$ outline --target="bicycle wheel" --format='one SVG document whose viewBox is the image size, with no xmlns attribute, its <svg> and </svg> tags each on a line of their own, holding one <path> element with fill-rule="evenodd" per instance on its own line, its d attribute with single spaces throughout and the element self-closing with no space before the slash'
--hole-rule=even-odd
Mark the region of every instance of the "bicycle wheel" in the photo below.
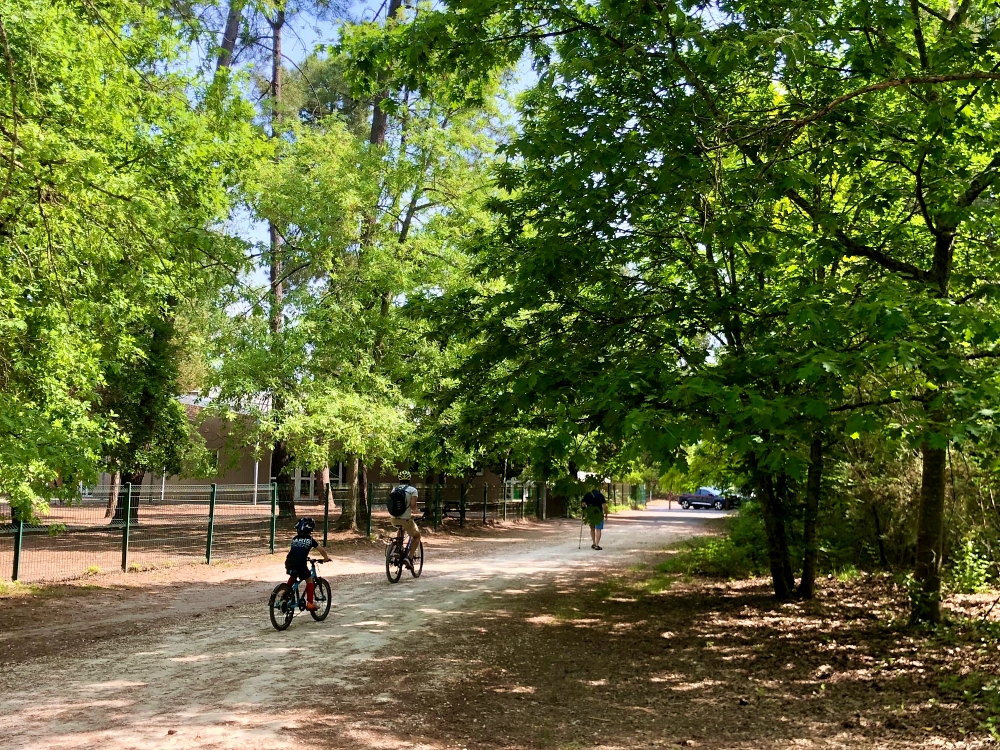
<svg viewBox="0 0 1000 750">
<path fill-rule="evenodd" d="M 331 607 L 331 588 L 328 582 L 322 578 L 317 578 L 315 582 L 314 597 L 314 603 L 318 608 L 314 611 L 309 612 L 315 621 L 323 621 L 327 616 Z"/>
<path fill-rule="evenodd" d="M 295 598 L 292 587 L 285 582 L 275 587 L 270 597 L 269 606 L 270 621 L 276 630 L 282 631 L 288 628 L 294 616 L 295 606 Z"/>
<path fill-rule="evenodd" d="M 401 576 L 403 566 L 402 561 L 402 550 L 394 539 L 390 544 L 386 554 L 386 574 L 390 583 L 398 582 Z"/>
<path fill-rule="evenodd" d="M 411 556 L 412 566 L 411 573 L 414 578 L 418 578 L 422 574 L 423 558 L 423 554 L 422 541 L 419 541 L 415 550 L 411 549 Z"/>
</svg>

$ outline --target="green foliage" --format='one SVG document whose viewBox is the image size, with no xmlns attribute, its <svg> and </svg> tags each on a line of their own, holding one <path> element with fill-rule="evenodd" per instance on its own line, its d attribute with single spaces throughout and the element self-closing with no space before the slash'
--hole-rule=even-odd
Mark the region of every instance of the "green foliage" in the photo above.
<svg viewBox="0 0 1000 750">
<path fill-rule="evenodd" d="M 72 495 L 78 480 L 92 482 L 105 460 L 129 473 L 175 465 L 189 434 L 183 412 L 173 399 L 178 390 L 173 322 L 181 299 L 210 296 L 223 280 L 220 269 L 239 266 L 241 248 L 213 229 L 226 217 L 235 176 L 255 153 L 247 106 L 238 96 L 181 71 L 186 50 L 183 33 L 163 4 L 113 0 L 99 6 L 36 0 L 0 1 L 6 64 L 0 64 L 0 321 L 0 489 L 23 516 L 45 510 L 45 497 Z"/>
<path fill-rule="evenodd" d="M 985 714 L 984 726 L 990 733 L 995 740 L 1000 739 L 1000 681 L 992 675 L 975 670 L 964 674 L 951 674 L 941 681 L 940 688 L 945 694 L 968 703 L 973 703 L 982 706 Z"/>
<path fill-rule="evenodd" d="M 367 120 L 371 106 L 348 91 L 344 76 L 348 58 L 333 49 L 328 56 L 312 56 L 289 76 L 289 88 L 278 110 L 297 116 L 274 121 L 282 137 L 274 141 L 274 158 L 262 162 L 243 184 L 243 195 L 255 218 L 270 223 L 281 242 L 258 245 L 259 257 L 280 271 L 283 297 L 278 301 L 270 289 L 241 287 L 221 302 L 226 310 L 240 309 L 243 315 L 219 314 L 209 381 L 218 407 L 233 418 L 237 412 L 252 416 L 253 429 L 245 438 L 256 445 L 283 440 L 297 465 L 312 470 L 353 455 L 371 461 L 418 463 L 422 468 L 458 474 L 468 472 L 481 456 L 452 431 L 461 404 L 438 405 L 437 395 L 449 386 L 455 348 L 465 344 L 430 336 L 426 311 L 445 290 L 468 283 L 464 238 L 487 221 L 484 203 L 490 192 L 488 170 L 502 124 L 493 106 L 462 107 L 434 90 L 408 95 L 391 107 L 385 139 L 372 143 Z M 399 90 L 387 69 L 379 84 Z"/>
<path fill-rule="evenodd" d="M 980 553 L 975 542 L 971 539 L 965 539 L 953 553 L 948 578 L 949 587 L 955 592 L 968 594 L 979 593 L 988 590 L 988 582 L 991 564 L 988 557 Z"/>
<path fill-rule="evenodd" d="M 668 558 L 657 566 L 658 571 L 664 573 L 679 573 L 729 579 L 741 579 L 763 573 L 767 568 L 757 566 L 749 549 L 738 546 L 729 536 L 700 538 L 686 543 L 675 556 Z"/>
<path fill-rule="evenodd" d="M 766 538 L 759 508 L 754 502 L 748 502 L 743 505 L 737 514 L 728 520 L 725 534 L 720 536 L 700 537 L 680 545 L 680 551 L 660 564 L 658 568 L 661 572 L 737 579 L 764 574 L 768 568 Z"/>
<path fill-rule="evenodd" d="M 887 441 L 933 454 L 952 443 L 971 446 L 991 440 L 1000 377 L 996 352 L 1000 321 L 991 228 L 1000 216 L 994 193 L 1000 172 L 1000 136 L 995 127 L 999 28 L 991 4 L 970 1 L 943 14 L 922 4 L 750 2 L 708 13 L 699 5 L 575 1 L 557 6 L 453 1 L 379 34 L 366 27 L 349 28 L 345 36 L 359 92 L 374 93 L 383 64 L 400 59 L 408 91 L 444 81 L 455 97 L 482 99 L 482 82 L 529 54 L 537 80 L 520 98 L 521 128 L 504 150 L 494 230 L 477 243 L 476 292 L 454 302 L 471 319 L 464 398 L 481 402 L 480 412 L 557 436 L 563 465 L 574 441 L 597 433 L 601 465 L 646 454 L 665 466 L 684 461 L 686 448 L 706 439 L 723 448 L 773 518 L 776 559 L 786 557 L 783 526 L 798 524 L 812 444 L 824 446 L 828 462 L 846 460 L 854 441 Z M 891 529 L 903 549 L 910 530 L 895 517 Z M 891 556 L 883 533 L 875 533 L 881 565 Z M 836 508 L 861 517 L 860 510 L 840 501 Z"/>
</svg>

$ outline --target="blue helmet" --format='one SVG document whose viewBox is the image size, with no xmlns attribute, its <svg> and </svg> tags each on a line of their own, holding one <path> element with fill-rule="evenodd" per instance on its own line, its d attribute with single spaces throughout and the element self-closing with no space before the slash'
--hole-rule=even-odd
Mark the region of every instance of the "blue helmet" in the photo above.
<svg viewBox="0 0 1000 750">
<path fill-rule="evenodd" d="M 300 535 L 302 534 L 311 533 L 315 528 L 315 521 L 310 517 L 306 517 L 299 520 L 296 525 L 296 530 Z"/>
</svg>

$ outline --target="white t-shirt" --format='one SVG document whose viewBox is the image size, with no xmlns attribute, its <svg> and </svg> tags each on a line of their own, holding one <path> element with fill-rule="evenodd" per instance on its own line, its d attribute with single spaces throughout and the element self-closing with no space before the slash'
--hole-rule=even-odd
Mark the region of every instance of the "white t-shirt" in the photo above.
<svg viewBox="0 0 1000 750">
<path fill-rule="evenodd" d="M 402 485 L 404 490 L 406 493 L 406 505 L 404 513 L 394 518 L 407 519 L 411 518 L 411 507 L 412 499 L 418 496 L 418 492 L 417 489 L 410 485 Z"/>
</svg>

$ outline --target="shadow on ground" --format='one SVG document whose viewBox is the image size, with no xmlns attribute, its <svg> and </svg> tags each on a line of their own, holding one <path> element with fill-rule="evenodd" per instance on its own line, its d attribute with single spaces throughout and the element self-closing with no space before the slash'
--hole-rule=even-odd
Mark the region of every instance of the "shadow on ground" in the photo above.
<svg viewBox="0 0 1000 750">
<path fill-rule="evenodd" d="M 297 730 L 302 739 L 321 747 L 399 747 L 401 741 L 428 748 L 635 748 L 658 747 L 757 748 L 814 747 L 887 748 L 993 746 L 981 726 L 988 717 L 962 687 L 996 673 L 996 644 L 988 646 L 971 630 L 954 629 L 930 637 L 904 628 L 905 597 L 886 580 L 869 578 L 849 584 L 829 581 L 814 602 L 780 604 L 772 600 L 763 581 L 726 584 L 670 580 L 639 569 L 609 580 L 570 571 L 556 579 L 523 577 L 519 586 L 493 595 L 494 606 L 450 618 L 447 628 L 413 633 L 407 652 L 391 652 L 362 666 L 353 690 L 334 697 L 336 716 L 330 715 L 328 698 L 316 703 L 306 727 Z"/>
</svg>

